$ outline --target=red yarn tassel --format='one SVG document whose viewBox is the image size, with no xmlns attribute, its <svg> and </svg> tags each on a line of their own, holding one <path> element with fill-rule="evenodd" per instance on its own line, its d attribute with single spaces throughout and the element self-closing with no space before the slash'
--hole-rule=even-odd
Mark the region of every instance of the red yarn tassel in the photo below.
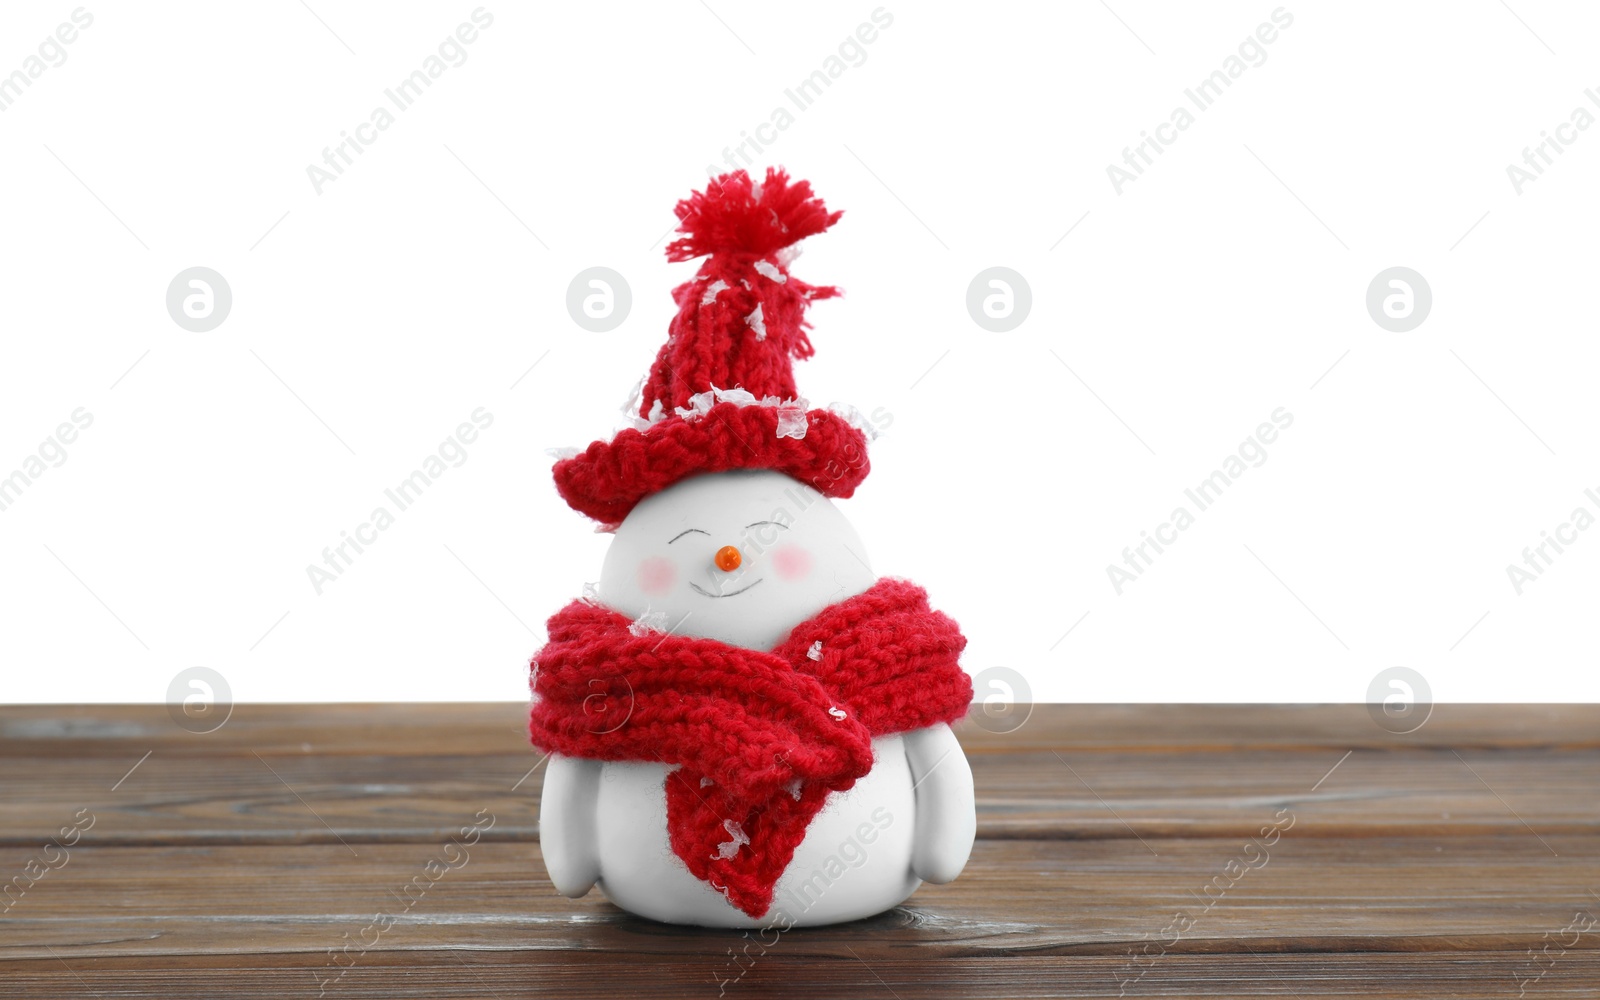
<svg viewBox="0 0 1600 1000">
<path fill-rule="evenodd" d="M 728 253 L 764 256 L 830 228 L 843 215 L 842 211 L 828 213 L 822 199 L 813 196 L 809 183 L 803 180 L 792 182 L 783 168 L 768 167 L 765 181 L 757 187 L 745 171 L 735 171 L 712 180 L 704 192 L 696 192 L 676 205 L 675 211 L 681 223 L 677 230 L 688 235 L 667 245 L 667 257 L 672 262 L 686 261 L 703 255 Z"/>
</svg>

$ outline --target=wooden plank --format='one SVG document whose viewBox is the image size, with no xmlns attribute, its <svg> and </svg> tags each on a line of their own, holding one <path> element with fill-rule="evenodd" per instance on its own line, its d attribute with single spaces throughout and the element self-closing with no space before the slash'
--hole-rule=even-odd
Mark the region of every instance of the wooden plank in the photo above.
<svg viewBox="0 0 1600 1000">
<path fill-rule="evenodd" d="M 138 758 L 109 761 L 97 758 L 30 761 L 27 766 L 0 769 L 0 800 L 7 803 L 0 825 L 0 844 L 30 845 L 54 833 L 85 807 L 97 818 L 83 838 L 89 844 L 190 843 L 317 843 L 439 840 L 481 809 L 488 809 L 501 820 L 489 835 L 495 839 L 532 839 L 537 837 L 537 807 L 542 769 L 521 781 L 540 758 L 530 751 L 518 754 L 384 757 L 300 755 L 291 757 L 152 755 L 123 779 Z"/>
<path fill-rule="evenodd" d="M 924 886 L 907 906 L 853 925 L 788 932 L 776 941 L 654 924 L 624 914 L 595 895 L 573 902 L 553 894 L 534 844 L 541 772 L 522 732 L 524 705 L 239 706 L 223 730 L 202 737 L 180 731 L 161 706 L 0 709 L 0 885 L 25 869 L 46 838 L 86 809 L 96 820 L 64 867 L 43 877 L 0 916 L 0 997 L 105 993 L 122 996 L 311 995 L 378 911 L 404 915 L 329 991 L 328 996 L 695 996 L 722 995 L 1003 996 L 1600 996 L 1600 930 L 1551 949 L 1575 913 L 1600 914 L 1600 706 L 1441 706 L 1417 734 L 1386 734 L 1361 706 L 1038 706 L 1018 732 L 993 734 L 970 721 L 958 729 L 978 780 L 981 837 L 967 874 L 950 886 Z M 451 833 L 488 812 L 496 822 L 461 870 L 449 872 L 408 907 L 408 890 Z M 1245 842 L 1279 815 L 1295 823 L 1267 852 Z"/>
<path fill-rule="evenodd" d="M 179 728 L 164 705 L 46 705 L 0 706 L 0 757 L 139 757 L 149 750 L 163 756 L 182 755 L 207 758 L 258 753 L 264 756 L 331 755 L 458 755 L 528 751 L 527 704 L 511 702 L 486 703 L 236 704 L 219 730 L 199 735 Z"/>
<path fill-rule="evenodd" d="M 958 729 L 969 753 L 1115 748 L 1125 752 L 1270 748 L 1274 749 L 1502 747 L 1600 749 L 1600 705 L 1435 705 L 1427 723 L 1415 733 L 1395 736 L 1380 729 L 1361 704 L 1307 705 L 1036 704 L 1019 731 L 992 734 L 970 719 Z M 0 706 L 0 757 L 138 757 L 147 751 L 194 756 L 336 754 L 383 755 L 513 753 L 526 748 L 526 706 L 519 702 L 409 704 L 237 705 L 223 728 L 204 736 L 185 732 L 174 723 L 163 705 L 48 705 Z"/>
<path fill-rule="evenodd" d="M 959 956 L 931 965 L 918 956 L 815 959 L 786 954 L 793 933 L 772 949 L 738 965 L 747 972 L 734 980 L 725 954 L 720 962 L 660 956 L 623 960 L 610 953 L 527 951 L 508 952 L 417 950 L 372 956 L 320 990 L 330 974 L 296 956 L 209 956 L 185 958 L 84 958 L 72 955 L 8 964 L 0 984 L 0 998 L 112 996 L 122 998 L 251 998 L 318 997 L 382 1000 L 438 998 L 614 1000 L 618 997 L 652 997 L 682 1000 L 842 997 L 899 1000 L 1094 998 L 1119 997 L 1257 997 L 1308 1000 L 1397 1000 L 1420 997 L 1449 997 L 1455 1000 L 1510 1000 L 1526 982 L 1529 998 L 1592 1000 L 1600 983 L 1600 951 L 1568 950 L 1540 974 L 1526 955 L 1497 952 L 1167 955 L 1133 980 L 1124 960 L 1105 956 Z"/>
<path fill-rule="evenodd" d="M 1008 753 L 1066 748 L 1139 752 L 1267 749 L 1275 751 L 1478 747 L 1600 749 L 1600 704 L 1434 704 L 1426 722 L 1415 732 L 1396 735 L 1378 727 L 1365 704 L 1244 705 L 1153 704 L 1112 704 L 1034 705 L 1019 729 L 1008 733 L 990 733 L 976 722 L 983 709 L 975 705 L 959 732 L 969 754 Z"/>
<path fill-rule="evenodd" d="M 907 906 L 863 922 L 782 935 L 790 957 L 887 959 L 913 951 L 928 959 L 1016 953 L 1117 956 L 1164 939 L 1166 954 L 1265 952 L 1500 950 L 1521 954 L 1567 924 L 1577 910 L 1600 915 L 1600 840 L 1590 837 L 1393 838 L 1357 842 L 1302 836 L 1297 824 L 1270 846 L 1211 840 L 1103 841 L 979 841 L 965 875 L 947 886 L 923 886 Z M 739 934 L 671 927 L 631 917 L 594 894 L 571 901 L 554 893 L 534 845 L 484 842 L 452 855 L 459 867 L 428 879 L 425 864 L 444 856 L 440 845 L 356 845 L 356 855 L 337 845 L 154 848 L 76 847 L 61 870 L 46 875 L 0 919 L 0 969 L 17 960 L 72 956 L 304 953 L 322 962 L 327 949 L 360 944 L 379 912 L 399 921 L 376 937 L 375 951 L 445 948 L 611 952 L 619 956 L 722 956 Z M 0 871 L 20 870 L 29 852 L 0 849 Z M 1578 940 L 1580 948 L 1600 947 L 1600 930 Z"/>
<path fill-rule="evenodd" d="M 1249 836 L 1261 817 L 1281 808 L 1291 809 L 1309 834 L 1366 837 L 1394 834 L 1442 836 L 1535 830 L 1541 833 L 1600 833 L 1600 750 L 1464 749 L 1460 751 L 1419 748 L 1406 750 L 1304 751 L 1256 750 L 1176 753 L 1071 751 L 971 757 L 980 806 L 981 837 Z"/>
<path fill-rule="evenodd" d="M 1306 751 L 1229 750 L 1131 753 L 1068 748 L 1063 751 L 973 754 L 981 837 L 1247 837 L 1277 808 L 1291 807 L 1309 833 L 1365 837 L 1400 832 L 1437 836 L 1524 831 L 1527 823 L 1542 834 L 1600 832 L 1600 750 L 1406 750 Z M 300 754 L 279 757 L 152 755 L 124 778 L 140 757 L 36 759 L 0 769 L 0 844 L 27 845 L 49 836 L 83 807 L 100 818 L 85 839 L 96 844 L 434 841 L 482 807 L 501 818 L 491 839 L 534 839 L 543 767 L 527 775 L 540 757 L 520 750 L 510 754 L 381 756 Z"/>
</svg>

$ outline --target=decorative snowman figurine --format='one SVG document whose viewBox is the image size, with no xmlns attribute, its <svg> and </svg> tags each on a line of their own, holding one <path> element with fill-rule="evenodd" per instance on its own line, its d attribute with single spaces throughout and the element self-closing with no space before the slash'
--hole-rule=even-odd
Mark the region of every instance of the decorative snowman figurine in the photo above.
<svg viewBox="0 0 1600 1000">
<path fill-rule="evenodd" d="M 855 920 L 899 905 L 924 881 L 948 882 L 961 873 L 974 843 L 975 811 L 971 770 L 948 724 L 965 714 L 973 689 L 957 661 L 966 640 L 916 585 L 874 576 L 858 536 L 830 498 L 847 498 L 867 475 L 866 440 L 871 428 L 850 407 L 812 411 L 795 390 L 791 360 L 811 356 L 804 310 L 837 289 L 807 285 L 787 273 L 796 242 L 837 222 L 804 183 L 771 169 L 759 185 L 741 171 L 721 177 L 676 207 L 684 237 L 667 248 L 672 261 L 707 256 L 696 277 L 673 291 L 680 309 L 642 390 L 634 426 L 556 463 L 555 482 L 568 504 L 615 530 L 597 591 L 551 617 L 549 642 L 533 659 L 531 735 L 549 755 L 540 812 L 540 847 L 553 884 L 565 896 L 582 896 L 595 885 L 626 911 L 662 921 L 724 927 L 791 927 Z"/>
</svg>

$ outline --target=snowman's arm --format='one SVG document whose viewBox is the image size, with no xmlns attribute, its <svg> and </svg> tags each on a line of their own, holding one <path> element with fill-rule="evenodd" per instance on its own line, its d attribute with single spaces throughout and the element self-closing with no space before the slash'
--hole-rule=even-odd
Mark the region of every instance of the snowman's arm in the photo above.
<svg viewBox="0 0 1600 1000">
<path fill-rule="evenodd" d="M 539 843 L 547 871 L 557 891 L 570 898 L 582 897 L 591 889 L 600 874 L 596 820 L 596 809 L 603 762 L 551 754 L 546 770 L 541 797 L 539 823 Z"/>
<path fill-rule="evenodd" d="M 975 796 L 971 768 L 958 741 L 948 725 L 942 723 L 905 734 L 904 744 L 914 783 L 916 816 L 912 863 L 913 873 L 926 882 L 945 883 L 954 880 L 964 868 L 973 847 L 976 828 Z"/>
</svg>

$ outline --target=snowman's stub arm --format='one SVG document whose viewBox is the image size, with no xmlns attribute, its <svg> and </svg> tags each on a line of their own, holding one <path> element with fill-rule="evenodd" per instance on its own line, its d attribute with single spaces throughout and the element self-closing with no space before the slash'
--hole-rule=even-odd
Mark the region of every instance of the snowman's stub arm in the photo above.
<svg viewBox="0 0 1600 1000">
<path fill-rule="evenodd" d="M 539 821 L 539 843 L 547 871 L 556 890 L 564 896 L 575 898 L 586 895 L 600 875 L 596 812 L 602 765 L 600 761 L 551 754 L 547 764 L 541 797 Z"/>
<path fill-rule="evenodd" d="M 971 768 L 958 741 L 948 725 L 942 723 L 905 734 L 904 743 L 915 789 L 915 833 L 912 862 L 913 872 L 924 881 L 938 884 L 952 881 L 960 874 L 970 856 L 976 833 L 975 793 Z"/>
</svg>

